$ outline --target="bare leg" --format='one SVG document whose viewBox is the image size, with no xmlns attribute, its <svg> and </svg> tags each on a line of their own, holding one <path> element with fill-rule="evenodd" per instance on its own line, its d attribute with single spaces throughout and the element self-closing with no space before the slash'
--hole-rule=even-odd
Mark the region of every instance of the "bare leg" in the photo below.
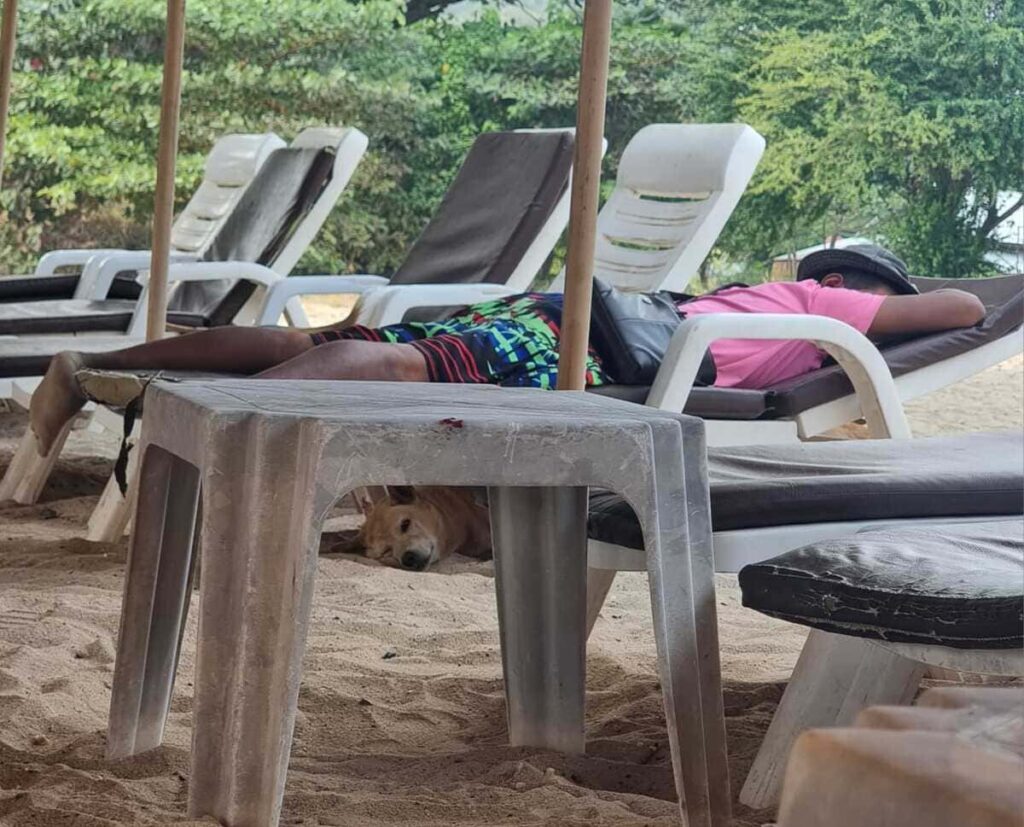
<svg viewBox="0 0 1024 827">
<path fill-rule="evenodd" d="M 386 381 L 428 381 L 426 362 L 418 350 L 408 345 L 356 340 L 341 340 L 321 345 L 257 374 L 258 379 L 308 379 Z"/>
<path fill-rule="evenodd" d="M 405 345 L 345 340 L 322 345 L 312 354 L 313 344 L 308 334 L 299 331 L 275 328 L 224 327 L 156 341 L 113 352 L 90 354 L 69 351 L 59 354 L 52 360 L 44 380 L 33 395 L 30 411 L 30 422 L 40 453 L 44 455 L 66 422 L 78 412 L 86 400 L 75 374 L 84 369 L 107 370 L 202 370 L 257 374 L 262 378 L 353 379 L 412 381 L 427 381 L 426 368 L 419 351 Z"/>
</svg>

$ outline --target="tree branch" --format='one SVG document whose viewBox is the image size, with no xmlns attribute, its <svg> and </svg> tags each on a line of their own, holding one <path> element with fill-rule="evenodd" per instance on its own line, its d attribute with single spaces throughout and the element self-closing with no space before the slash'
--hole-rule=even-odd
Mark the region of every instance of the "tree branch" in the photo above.
<svg viewBox="0 0 1024 827">
<path fill-rule="evenodd" d="M 998 213 L 994 207 L 988 211 L 988 217 L 983 223 L 980 229 L 983 235 L 987 235 L 1000 224 L 1014 213 L 1018 209 L 1024 206 L 1024 194 L 1021 197 L 1002 213 Z"/>
</svg>

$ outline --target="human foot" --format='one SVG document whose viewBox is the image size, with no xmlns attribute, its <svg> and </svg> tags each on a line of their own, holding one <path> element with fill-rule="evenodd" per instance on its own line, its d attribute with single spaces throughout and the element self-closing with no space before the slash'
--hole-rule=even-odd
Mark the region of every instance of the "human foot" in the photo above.
<svg viewBox="0 0 1024 827">
<path fill-rule="evenodd" d="M 30 405 L 30 427 L 35 437 L 38 450 L 41 456 L 47 456 L 56 440 L 67 423 L 75 416 L 87 400 L 79 387 L 75 374 L 84 366 L 81 354 L 73 352 L 63 352 L 56 355 L 51 361 L 45 377 L 33 394 Z"/>
</svg>

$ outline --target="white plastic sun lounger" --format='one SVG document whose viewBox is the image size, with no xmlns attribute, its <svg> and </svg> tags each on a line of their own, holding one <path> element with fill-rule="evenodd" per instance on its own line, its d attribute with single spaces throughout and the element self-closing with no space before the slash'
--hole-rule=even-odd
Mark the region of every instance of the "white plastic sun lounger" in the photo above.
<svg viewBox="0 0 1024 827">
<path fill-rule="evenodd" d="M 640 291 L 685 290 L 710 252 L 744 192 L 764 150 L 765 140 L 754 130 L 742 124 L 657 124 L 644 127 L 630 140 L 621 157 L 614 190 L 599 214 L 594 276 L 620 288 Z M 384 288 L 365 295 L 360 320 L 373 326 L 400 322 L 411 309 L 452 304 L 447 297 L 438 297 L 436 287 L 428 285 L 400 291 Z M 530 282 L 510 282 L 505 289 L 466 290 L 458 297 L 463 305 L 525 290 Z M 561 291 L 564 281 L 564 270 L 547 290 Z"/>
<path fill-rule="evenodd" d="M 358 130 L 350 128 L 316 128 L 303 131 L 290 146 L 276 149 L 268 156 L 230 214 L 208 244 L 201 261 L 174 264 L 176 288 L 170 300 L 168 321 L 192 327 L 231 320 L 254 291 L 251 285 L 239 287 L 233 268 L 244 262 L 262 263 L 275 278 L 290 272 L 322 226 L 366 150 L 367 138 Z M 143 335 L 144 313 L 136 313 L 136 301 L 103 298 L 0 304 L 0 335 L 109 334 Z M 94 294 L 104 296 L 117 273 L 125 269 L 148 266 L 147 253 L 130 255 L 107 256 L 89 281 Z M 201 276 L 191 276 L 190 266 L 200 268 Z M 182 284 L 202 280 L 205 284 Z"/>
<path fill-rule="evenodd" d="M 207 157 L 202 181 L 174 222 L 171 237 L 171 253 L 175 260 L 188 260 L 202 257 L 265 160 L 273 151 L 286 145 L 280 137 L 270 132 L 262 134 L 228 134 L 218 140 Z M 126 271 L 148 265 L 149 251 L 106 248 L 53 250 L 43 255 L 31 276 L 0 276 L 0 302 L 69 299 L 137 298 L 141 288 L 133 278 L 113 281 L 106 292 L 98 294 L 95 282 L 96 271 L 105 260 L 119 255 Z M 145 263 L 139 265 L 131 264 L 140 260 Z"/>
<path fill-rule="evenodd" d="M 761 316 L 742 330 L 747 338 L 791 338 L 792 325 L 803 324 L 803 333 L 826 348 L 850 377 L 875 439 L 711 448 L 709 452 L 715 569 L 729 573 L 807 544 L 834 540 L 871 528 L 939 528 L 943 525 L 1019 518 L 1024 509 L 1024 438 L 1018 433 L 982 434 L 914 440 L 888 370 L 877 349 L 862 335 L 842 323 L 827 318 Z M 896 703 L 920 676 L 922 662 L 968 671 L 1003 671 L 1004 661 L 938 649 L 878 652 L 862 641 L 849 642 L 821 632 L 814 635 L 794 679 L 794 689 L 752 769 L 742 800 L 754 807 L 769 806 L 777 796 L 788 746 L 805 725 L 826 725 L 830 714 L 843 721 L 856 712 L 855 702 Z M 644 546 L 628 506 L 618 497 L 597 493 L 591 501 L 588 615 L 593 623 L 617 570 L 643 570 Z M 691 384 L 706 345 L 718 335 L 735 336 L 735 316 L 703 316 L 685 322 L 663 371 L 671 364 L 681 389 Z M 804 706 L 802 699 L 833 672 L 841 683 L 857 680 L 848 690 Z M 681 401 L 664 391 L 662 400 L 676 411 Z"/>
</svg>

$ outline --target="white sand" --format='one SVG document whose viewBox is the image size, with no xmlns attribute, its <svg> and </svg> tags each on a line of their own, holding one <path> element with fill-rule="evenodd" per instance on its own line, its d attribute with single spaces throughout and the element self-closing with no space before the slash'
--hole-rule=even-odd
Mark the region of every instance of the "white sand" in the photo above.
<svg viewBox="0 0 1024 827">
<path fill-rule="evenodd" d="M 491 565 L 459 560 L 427 574 L 404 573 L 348 558 L 322 560 L 282 823 L 312 825 L 675 825 L 675 809 L 649 620 L 646 583 L 638 573 L 620 576 L 590 644 L 587 756 L 576 758 L 506 747 Z M 102 758 L 126 545 L 93 545 L 78 539 L 108 471 L 117 440 L 77 431 L 39 506 L 0 506 L 0 824 L 9 825 L 185 824 L 195 629 L 190 623 L 164 747 L 135 759 L 113 763 Z M 739 608 L 735 578 L 721 576 L 719 603 L 733 786 L 738 789 L 802 643 L 800 630 Z M 1024 390 L 1020 358 L 911 406 L 912 425 L 920 435 L 1021 426 Z M 0 468 L 8 462 L 25 417 L 0 414 Z M 736 824 L 753 827 L 771 816 L 738 808 Z"/>
</svg>

